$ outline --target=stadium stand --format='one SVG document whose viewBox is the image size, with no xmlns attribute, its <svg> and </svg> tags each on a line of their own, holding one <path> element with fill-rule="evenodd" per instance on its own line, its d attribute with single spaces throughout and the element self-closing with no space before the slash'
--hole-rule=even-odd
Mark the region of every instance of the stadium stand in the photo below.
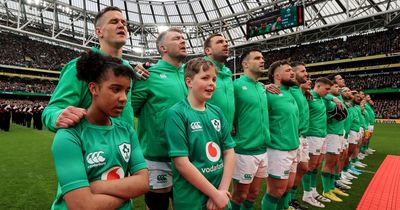
<svg viewBox="0 0 400 210">
<path fill-rule="evenodd" d="M 400 51 L 400 46 L 399 29 L 385 31 L 348 37 L 344 38 L 340 38 L 303 45 L 293 46 L 288 48 L 265 51 L 263 53 L 266 60 L 266 66 L 268 66 L 274 61 L 282 59 L 287 59 L 301 61 L 308 64 L 322 62 L 339 60 L 344 59 L 350 59 L 360 57 L 383 54 L 390 55 Z M 234 70 L 234 58 L 228 61 L 227 66 Z M 236 67 L 240 66 L 240 59 L 236 59 Z M 235 72 L 242 72 L 240 68 Z"/>
<path fill-rule="evenodd" d="M 0 90 L 4 92 L 18 92 L 39 93 L 45 93 L 49 94 L 53 92 L 57 84 L 55 82 L 47 80 L 38 80 L 26 79 L 15 77 L 7 77 L 1 76 L 0 79 Z"/>
<path fill-rule="evenodd" d="M 346 81 L 346 85 L 351 89 L 356 90 L 379 89 L 384 88 L 400 88 L 400 72 L 386 72 L 384 73 L 360 74 L 358 75 L 348 75 L 345 77 Z"/>
<path fill-rule="evenodd" d="M 399 119 L 400 117 L 400 99 L 377 99 L 373 102 L 375 102 L 375 106 L 374 107 L 376 115 L 376 118 L 381 119 Z"/>
<path fill-rule="evenodd" d="M 71 59 L 79 55 L 79 52 L 68 48 L 57 46 L 32 39 L 28 37 L 10 33 L 5 32 L 1 32 L 0 41 L 1 48 L 0 49 L 0 59 L 2 64 L 12 65 L 44 69 L 59 70 L 63 67 L 61 66 Z"/>
</svg>

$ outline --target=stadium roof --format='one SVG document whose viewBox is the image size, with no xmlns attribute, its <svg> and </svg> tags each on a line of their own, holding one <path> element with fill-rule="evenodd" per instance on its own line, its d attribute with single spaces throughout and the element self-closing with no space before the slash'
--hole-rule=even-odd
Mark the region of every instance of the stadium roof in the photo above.
<svg viewBox="0 0 400 210">
<path fill-rule="evenodd" d="M 61 0 L 57 1 L 45 0 L 0 0 L 0 28 L 21 32 L 54 41 L 86 47 L 98 43 L 94 33 L 93 19 L 96 12 L 109 5 L 113 5 L 122 9 L 129 23 L 128 27 L 130 36 L 125 50 L 140 57 L 150 57 L 158 55 L 155 49 L 155 39 L 160 31 L 173 26 L 181 28 L 185 32 L 190 53 L 196 54 L 201 53 L 204 40 L 210 33 L 222 33 L 229 39 L 230 46 L 237 49 L 256 45 L 265 48 L 281 47 L 296 44 L 358 33 L 364 31 L 379 30 L 390 27 L 398 27 L 400 20 L 400 0 L 304 0 L 300 1 L 274 0 L 156 0 L 149 1 L 145 0 Z M 262 15 L 274 10 L 295 4 L 304 6 L 305 25 L 251 38 L 246 41 L 246 22 L 251 19 Z"/>
</svg>

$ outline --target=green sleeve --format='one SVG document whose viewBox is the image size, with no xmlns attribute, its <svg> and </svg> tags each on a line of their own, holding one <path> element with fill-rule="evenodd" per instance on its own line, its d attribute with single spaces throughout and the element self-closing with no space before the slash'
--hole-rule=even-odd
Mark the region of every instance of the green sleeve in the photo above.
<svg viewBox="0 0 400 210">
<path fill-rule="evenodd" d="M 148 95 L 147 81 L 135 81 L 133 82 L 132 95 L 132 105 L 134 113 L 138 116 L 140 113 L 142 107 L 145 103 L 147 99 Z"/>
<path fill-rule="evenodd" d="M 48 105 L 44 110 L 42 114 L 42 119 L 43 123 L 49 130 L 54 132 L 57 130 L 56 126 L 56 122 L 58 117 L 64 109 L 70 106 L 74 106 L 79 107 L 82 97 L 85 93 L 84 89 L 88 89 L 84 82 L 78 80 L 76 76 L 76 62 L 73 60 L 65 66 L 61 73 L 60 78 L 58 84 L 53 93 Z"/>
<path fill-rule="evenodd" d="M 223 142 L 222 145 L 222 151 L 224 151 L 235 147 L 236 146 L 235 142 L 231 136 L 231 130 L 229 125 L 228 124 L 228 123 L 221 110 L 220 114 L 220 118 L 222 123 L 221 124 L 221 141 Z"/>
<path fill-rule="evenodd" d="M 332 102 L 334 101 L 328 100 L 324 98 L 324 102 L 326 107 L 326 111 L 329 112 L 335 109 L 336 105 L 336 103 Z"/>
<path fill-rule="evenodd" d="M 166 118 L 165 127 L 165 132 L 167 141 L 169 148 L 169 156 L 172 157 L 189 156 L 189 145 L 186 133 L 185 119 L 183 115 L 177 111 L 173 109 L 170 109 L 167 114 Z"/>
<path fill-rule="evenodd" d="M 147 168 L 149 168 L 148 167 L 144 159 L 143 153 L 139 143 L 138 138 L 136 133 L 131 126 L 130 128 L 131 136 L 131 143 L 132 149 L 131 147 L 130 164 L 130 173 L 133 174 L 140 170 Z"/>
<path fill-rule="evenodd" d="M 325 100 L 329 101 L 333 101 L 334 97 L 332 94 L 328 93 L 327 95 L 323 97 Z"/>
<path fill-rule="evenodd" d="M 68 192 L 79 188 L 86 187 L 90 187 L 85 168 L 84 159 L 82 152 L 82 146 L 77 137 L 72 133 L 70 129 L 59 129 L 55 135 L 52 147 L 52 153 L 57 176 L 59 185 L 60 185 L 63 196 Z"/>
</svg>

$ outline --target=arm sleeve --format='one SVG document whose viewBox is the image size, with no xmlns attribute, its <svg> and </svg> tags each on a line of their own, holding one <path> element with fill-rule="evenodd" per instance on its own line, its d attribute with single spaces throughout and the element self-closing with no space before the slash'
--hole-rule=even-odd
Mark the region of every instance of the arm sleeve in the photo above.
<svg viewBox="0 0 400 210">
<path fill-rule="evenodd" d="M 326 107 L 327 112 L 329 112 L 335 109 L 336 105 L 337 104 L 332 101 L 328 100 L 324 98 L 324 102 Z"/>
<path fill-rule="evenodd" d="M 144 159 L 144 158 L 141 147 L 140 146 L 136 132 L 132 129 L 134 128 L 130 128 L 131 136 L 131 143 L 132 149 L 131 147 L 130 164 L 130 173 L 133 174 L 138 171 L 143 169 L 148 168 L 148 167 Z"/>
<path fill-rule="evenodd" d="M 81 146 L 82 147 L 77 138 L 74 134 L 67 129 L 60 129 L 56 134 L 53 142 L 52 149 L 52 153 L 57 175 L 58 181 L 63 195 L 72 190 L 77 189 L 83 187 L 90 187 L 85 168 L 84 159 Z"/>
<path fill-rule="evenodd" d="M 64 109 L 69 106 L 73 106 L 78 107 L 80 103 L 83 92 L 84 94 L 83 88 L 88 88 L 83 82 L 78 80 L 76 76 L 76 62 L 72 61 L 67 65 L 65 66 L 60 77 L 58 84 L 53 93 L 48 105 L 44 110 L 42 114 L 42 119 L 43 123 L 49 130 L 54 132 L 57 130 L 56 126 L 56 122 L 58 117 Z"/>
<path fill-rule="evenodd" d="M 228 123 L 221 110 L 220 114 L 220 118 L 222 123 L 221 124 L 221 139 L 223 148 L 221 149 L 224 151 L 235 147 L 236 146 L 235 142 L 231 136 L 231 132 L 229 129 Z"/>
<path fill-rule="evenodd" d="M 147 80 L 145 81 L 135 81 L 133 82 L 132 95 L 132 105 L 135 115 L 140 115 L 140 112 L 143 105 L 146 101 L 148 96 L 148 89 L 147 84 L 148 86 L 148 82 Z M 148 80 L 150 79 L 149 77 Z"/>
<path fill-rule="evenodd" d="M 188 148 L 188 138 L 187 140 L 185 121 L 183 117 L 178 112 L 172 109 L 170 109 L 167 114 L 165 125 L 165 132 L 168 145 L 169 155 L 171 157 L 187 156 L 189 155 Z"/>
<path fill-rule="evenodd" d="M 329 93 L 323 97 L 325 100 L 329 101 L 333 101 L 334 96 L 331 94 Z"/>
</svg>

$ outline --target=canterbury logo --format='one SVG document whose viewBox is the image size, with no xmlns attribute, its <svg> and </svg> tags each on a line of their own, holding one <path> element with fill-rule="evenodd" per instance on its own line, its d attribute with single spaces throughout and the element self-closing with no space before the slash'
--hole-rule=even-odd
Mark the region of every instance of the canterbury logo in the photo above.
<svg viewBox="0 0 400 210">
<path fill-rule="evenodd" d="M 192 130 L 197 130 L 202 129 L 202 125 L 201 127 L 200 122 L 192 122 L 191 125 L 190 124 Z"/>
<path fill-rule="evenodd" d="M 158 181 L 163 182 L 167 181 L 167 175 L 158 175 L 157 178 Z"/>
<path fill-rule="evenodd" d="M 253 179 L 252 178 L 252 174 L 244 174 L 244 179 L 249 180 Z"/>
<path fill-rule="evenodd" d="M 101 155 L 105 152 L 101 151 L 96 152 L 90 153 L 89 153 L 86 158 L 87 162 L 87 163 L 92 164 L 102 163 L 105 162 L 105 158 Z"/>
</svg>

